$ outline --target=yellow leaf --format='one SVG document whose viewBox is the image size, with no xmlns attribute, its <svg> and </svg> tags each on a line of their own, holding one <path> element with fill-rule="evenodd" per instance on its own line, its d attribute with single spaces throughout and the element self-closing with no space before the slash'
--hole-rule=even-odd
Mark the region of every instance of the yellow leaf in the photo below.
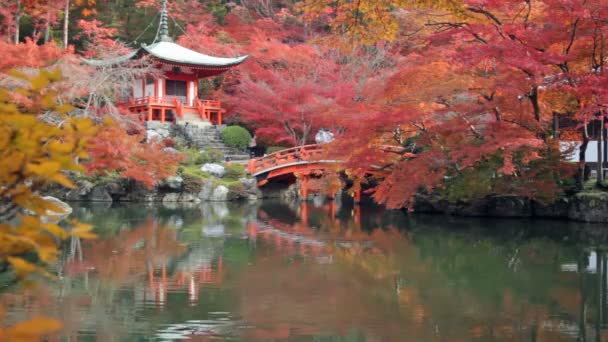
<svg viewBox="0 0 608 342">
<path fill-rule="evenodd" d="M 68 188 L 75 188 L 75 186 L 71 180 L 65 175 L 62 173 L 58 173 L 56 174 L 49 179 L 54 182 L 62 185 Z"/>
<path fill-rule="evenodd" d="M 92 239 L 98 237 L 93 233 L 91 231 L 93 227 L 90 225 L 81 223 L 76 223 L 71 231 L 71 234 L 78 237 L 85 239 Z"/>
<path fill-rule="evenodd" d="M 8 334 L 10 337 L 9 341 L 30 341 L 39 340 L 46 335 L 59 331 L 62 326 L 60 321 L 53 319 L 38 317 L 22 322 L 20 322 L 8 329 Z"/>
<path fill-rule="evenodd" d="M 38 267 L 35 265 L 21 258 L 17 257 L 8 257 L 7 260 L 13 267 L 17 277 L 22 278 L 36 271 Z"/>
</svg>

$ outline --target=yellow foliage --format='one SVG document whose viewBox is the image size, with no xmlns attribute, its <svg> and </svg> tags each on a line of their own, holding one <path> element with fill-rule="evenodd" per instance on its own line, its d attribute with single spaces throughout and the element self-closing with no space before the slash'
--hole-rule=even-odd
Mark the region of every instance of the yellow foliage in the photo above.
<svg viewBox="0 0 608 342">
<path fill-rule="evenodd" d="M 18 72 L 11 74 L 28 81 L 29 86 L 21 89 L 0 89 L 0 223 L 0 262 L 10 265 L 18 279 L 23 279 L 34 273 L 46 276 L 50 276 L 43 266 L 55 261 L 58 253 L 58 242 L 73 234 L 82 238 L 94 238 L 90 226 L 72 222 L 73 229 L 69 232 L 51 220 L 54 216 L 62 213 L 63 209 L 53 202 L 46 200 L 39 192 L 45 186 L 55 183 L 68 187 L 74 186 L 65 172 L 82 170 L 76 160 L 87 156 L 86 150 L 87 144 L 96 132 L 94 124 L 87 118 L 71 118 L 67 114 L 70 110 L 69 106 L 56 104 L 56 94 L 48 89 L 50 84 L 60 79 L 60 72 L 41 70 L 37 76 L 30 77 Z M 37 318 L 6 328 L 0 328 L 0 341 L 39 341 L 49 334 L 60 329 L 60 322 L 43 318 Z M 30 100 L 28 107 L 11 104 L 11 92 L 27 96 Z M 40 118 L 40 114 L 52 112 L 60 119 L 61 125 L 51 125 Z"/>
</svg>

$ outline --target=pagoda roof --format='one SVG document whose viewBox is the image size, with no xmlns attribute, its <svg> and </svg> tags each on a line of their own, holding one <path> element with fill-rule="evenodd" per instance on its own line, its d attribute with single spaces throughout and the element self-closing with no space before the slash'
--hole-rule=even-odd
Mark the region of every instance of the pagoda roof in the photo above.
<svg viewBox="0 0 608 342">
<path fill-rule="evenodd" d="M 169 41 L 162 41 L 147 46 L 143 45 L 138 49 L 128 54 L 113 58 L 101 60 L 86 59 L 85 63 L 95 66 L 104 66 L 120 64 L 143 55 L 149 55 L 162 62 L 197 68 L 225 70 L 229 68 L 240 64 L 248 58 L 248 55 L 233 58 L 215 57 L 200 53 Z"/>
<path fill-rule="evenodd" d="M 200 53 L 172 42 L 162 41 L 148 46 L 141 46 L 139 53 L 144 52 L 162 61 L 195 67 L 203 67 L 207 68 L 211 67 L 224 68 L 235 66 L 240 64 L 245 61 L 248 57 L 247 55 L 234 58 L 215 57 Z M 139 54 L 135 53 L 134 56 Z"/>
</svg>

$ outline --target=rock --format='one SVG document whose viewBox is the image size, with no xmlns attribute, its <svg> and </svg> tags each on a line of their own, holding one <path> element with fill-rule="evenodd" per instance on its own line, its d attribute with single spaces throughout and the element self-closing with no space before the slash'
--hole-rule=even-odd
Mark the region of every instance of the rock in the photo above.
<svg viewBox="0 0 608 342">
<path fill-rule="evenodd" d="M 161 149 L 162 151 L 174 154 L 178 154 L 180 153 L 177 149 L 170 147 L 165 147 Z"/>
<path fill-rule="evenodd" d="M 112 198 L 108 193 L 105 188 L 105 186 L 97 186 L 93 188 L 88 196 L 88 200 L 95 202 L 112 202 Z"/>
<path fill-rule="evenodd" d="M 73 189 L 67 192 L 64 198 L 69 201 L 78 201 L 85 200 L 88 195 L 89 195 L 91 191 L 94 186 L 94 184 L 86 180 L 76 182 L 77 188 Z"/>
<path fill-rule="evenodd" d="M 244 197 L 249 200 L 256 200 L 260 198 L 262 198 L 262 192 L 257 186 L 257 180 L 254 178 L 249 178 L 243 177 L 245 178 L 240 178 L 239 181 L 242 186 L 243 190 L 243 197 Z"/>
<path fill-rule="evenodd" d="M 313 206 L 316 208 L 319 208 L 323 206 L 326 200 L 326 197 L 323 195 L 318 194 L 314 194 L 313 198 L 312 199 Z"/>
<path fill-rule="evenodd" d="M 147 130 L 146 133 L 146 141 L 148 142 L 155 141 L 157 142 L 162 140 L 162 138 L 160 134 L 153 130 Z"/>
<path fill-rule="evenodd" d="M 196 203 L 200 202 L 200 200 L 195 194 L 189 193 L 182 193 L 180 197 L 180 201 L 183 202 L 196 202 Z"/>
<path fill-rule="evenodd" d="M 126 195 L 127 192 L 120 180 L 115 180 L 117 181 L 112 181 L 105 185 L 105 189 L 109 195 L 113 198 L 115 198 Z"/>
<path fill-rule="evenodd" d="M 216 177 L 221 178 L 226 174 L 226 172 L 225 168 L 221 165 L 213 163 L 206 163 L 201 167 L 201 171 L 206 172 Z"/>
<path fill-rule="evenodd" d="M 559 198 L 555 203 L 549 204 L 545 204 L 534 201 L 533 204 L 534 216 L 539 217 L 558 219 L 567 219 L 569 210 L 571 204 L 568 198 Z"/>
<path fill-rule="evenodd" d="M 608 215 L 605 214 L 608 212 L 608 193 L 599 192 L 595 193 L 580 193 L 575 195 L 572 199 L 568 212 L 568 218 L 586 222 L 608 222 Z"/>
<path fill-rule="evenodd" d="M 495 217 L 531 217 L 533 214 L 532 205 L 529 199 L 515 196 L 498 196 L 487 199 L 487 215 Z"/>
<path fill-rule="evenodd" d="M 184 179 L 180 176 L 172 176 L 165 179 L 165 180 L 161 182 L 160 186 L 168 188 L 172 190 L 181 190 L 183 185 Z"/>
<path fill-rule="evenodd" d="M 162 199 L 162 202 L 178 202 L 180 198 L 180 194 L 178 193 L 168 193 L 164 195 Z"/>
<path fill-rule="evenodd" d="M 58 222 L 64 219 L 72 213 L 72 208 L 66 203 L 54 197 L 50 196 L 43 196 L 42 199 L 53 204 L 58 209 L 54 210 L 47 209 L 41 219 L 42 223 Z"/>
<path fill-rule="evenodd" d="M 229 190 L 226 186 L 222 185 L 219 185 L 214 189 L 212 194 L 210 198 L 211 201 L 224 201 L 228 200 L 228 196 Z"/>
<path fill-rule="evenodd" d="M 203 201 L 207 201 L 211 200 L 211 198 L 214 188 L 213 183 L 209 181 L 204 181 L 201 187 L 201 190 L 198 195 L 198 198 Z"/>
</svg>

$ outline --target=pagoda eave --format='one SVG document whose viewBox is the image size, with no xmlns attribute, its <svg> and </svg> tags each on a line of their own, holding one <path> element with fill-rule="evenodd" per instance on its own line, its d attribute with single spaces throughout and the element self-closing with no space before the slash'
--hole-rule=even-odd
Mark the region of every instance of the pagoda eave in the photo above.
<svg viewBox="0 0 608 342">
<path fill-rule="evenodd" d="M 214 76 L 221 74 L 229 70 L 233 67 L 239 65 L 237 64 L 226 66 L 207 66 L 195 65 L 170 61 L 154 58 L 156 63 L 160 65 L 166 65 L 172 67 L 184 68 L 190 71 L 188 73 L 195 74 L 199 78 Z"/>
</svg>

